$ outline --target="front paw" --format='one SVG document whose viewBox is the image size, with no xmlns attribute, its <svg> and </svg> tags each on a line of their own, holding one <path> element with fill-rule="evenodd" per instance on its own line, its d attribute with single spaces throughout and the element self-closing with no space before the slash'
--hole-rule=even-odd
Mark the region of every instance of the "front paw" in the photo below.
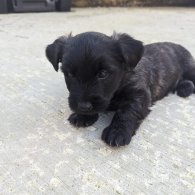
<svg viewBox="0 0 195 195">
<path fill-rule="evenodd" d="M 107 126 L 109 127 L 105 128 L 102 134 L 102 140 L 104 140 L 108 145 L 113 146 L 117 146 L 117 147 L 126 145 L 130 143 L 131 139 L 131 138 L 133 135 L 133 133 L 132 133 L 124 128 L 125 127 L 121 127 Z"/>
<path fill-rule="evenodd" d="M 96 122 L 98 118 L 98 114 L 92 115 L 82 115 L 75 113 L 74 113 L 70 115 L 68 119 L 71 124 L 77 127 L 86 127 L 91 125 Z"/>
</svg>

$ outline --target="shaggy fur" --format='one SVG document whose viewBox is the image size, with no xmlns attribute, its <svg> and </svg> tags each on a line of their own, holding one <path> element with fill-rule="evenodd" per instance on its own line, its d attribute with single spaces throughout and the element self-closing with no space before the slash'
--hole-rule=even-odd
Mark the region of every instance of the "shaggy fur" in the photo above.
<svg viewBox="0 0 195 195">
<path fill-rule="evenodd" d="M 46 55 L 48 59 L 52 64 L 55 70 L 58 71 L 60 61 L 62 64 L 61 69 L 64 74 L 67 87 L 70 93 L 69 98 L 69 104 L 74 113 L 68 118 L 71 124 L 78 127 L 83 127 L 91 125 L 98 119 L 99 113 L 107 111 L 116 111 L 110 125 L 102 132 L 102 139 L 108 144 L 112 146 L 122 146 L 128 144 L 143 120 L 149 112 L 149 107 L 156 101 L 164 97 L 170 92 L 175 92 L 182 97 L 186 97 L 195 92 L 195 61 L 189 52 L 182 46 L 172 43 L 167 42 L 150 44 L 143 46 L 142 42 L 134 39 L 126 34 L 114 34 L 110 37 L 100 33 L 94 32 L 87 32 L 75 36 L 61 37 L 56 40 L 46 48 Z"/>
</svg>

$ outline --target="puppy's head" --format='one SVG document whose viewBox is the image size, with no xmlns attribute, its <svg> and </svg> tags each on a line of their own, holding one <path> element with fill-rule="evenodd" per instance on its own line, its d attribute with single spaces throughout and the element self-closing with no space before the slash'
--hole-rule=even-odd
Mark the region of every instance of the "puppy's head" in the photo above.
<svg viewBox="0 0 195 195">
<path fill-rule="evenodd" d="M 76 112 L 82 114 L 93 114 L 105 111 L 109 104 L 114 94 L 118 89 L 123 78 L 126 72 L 133 69 L 136 66 L 142 55 L 143 50 L 143 46 L 141 42 L 134 39 L 126 34 L 117 34 L 115 33 L 110 37 L 100 33 L 94 32 L 87 32 L 75 36 L 61 37 L 56 40 L 46 48 L 46 55 L 56 71 L 58 71 L 60 61 L 62 65 L 61 69 L 64 74 L 67 87 L 70 93 L 69 98 L 69 104 L 71 109 Z"/>
</svg>

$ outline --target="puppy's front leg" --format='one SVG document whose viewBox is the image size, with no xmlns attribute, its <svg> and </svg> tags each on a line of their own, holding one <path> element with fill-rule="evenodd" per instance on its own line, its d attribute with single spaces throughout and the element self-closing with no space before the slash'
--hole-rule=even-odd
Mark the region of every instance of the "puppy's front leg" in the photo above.
<svg viewBox="0 0 195 195">
<path fill-rule="evenodd" d="M 111 146 L 121 146 L 129 144 L 133 135 L 135 134 L 135 132 L 140 125 L 142 121 L 147 115 L 149 113 L 150 97 L 148 93 L 143 91 L 144 92 L 139 93 L 128 102 L 127 102 L 117 110 L 114 116 L 110 125 L 106 128 L 104 130 L 102 134 L 102 138 L 105 142 Z"/>
<path fill-rule="evenodd" d="M 97 121 L 99 116 L 97 115 L 99 114 L 89 115 L 85 115 L 74 113 L 70 115 L 68 119 L 71 124 L 77 127 L 86 127 L 91 125 Z"/>
</svg>

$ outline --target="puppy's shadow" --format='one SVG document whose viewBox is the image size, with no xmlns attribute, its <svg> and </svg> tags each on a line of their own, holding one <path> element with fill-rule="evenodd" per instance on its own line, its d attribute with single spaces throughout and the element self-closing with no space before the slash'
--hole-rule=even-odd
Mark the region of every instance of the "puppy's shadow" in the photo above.
<svg viewBox="0 0 195 195">
<path fill-rule="evenodd" d="M 112 120 L 114 113 L 111 112 L 109 113 L 100 114 L 98 121 L 91 126 L 86 128 L 88 131 L 87 130 L 88 134 L 87 132 L 88 135 L 87 136 L 91 139 L 96 139 L 100 140 L 101 135 L 103 130 L 108 126 L 109 126 Z"/>
</svg>

